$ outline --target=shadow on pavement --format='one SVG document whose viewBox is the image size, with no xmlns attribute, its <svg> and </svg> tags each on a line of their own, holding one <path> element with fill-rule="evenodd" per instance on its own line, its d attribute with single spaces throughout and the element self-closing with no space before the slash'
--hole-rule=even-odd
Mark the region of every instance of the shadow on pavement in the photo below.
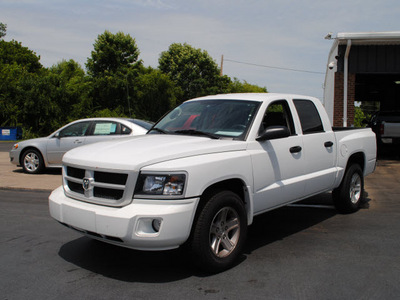
<svg viewBox="0 0 400 300">
<path fill-rule="evenodd" d="M 51 175 L 61 175 L 62 173 L 62 169 L 60 168 L 47 168 L 40 174 Z M 22 174 L 28 174 L 24 172 L 22 168 L 17 168 L 12 171 L 13 173 Z M 30 174 L 31 176 L 35 176 L 37 174 Z"/>
<path fill-rule="evenodd" d="M 65 243 L 59 250 L 59 255 L 65 260 L 79 267 L 101 275 L 118 280 L 129 282 L 137 282 L 160 283 L 176 281 L 193 276 L 204 277 L 211 275 L 199 271 L 191 261 L 191 256 L 185 247 L 168 251 L 154 252 L 133 250 L 108 244 L 85 237 Z M 280 240 L 323 222 L 328 219 L 334 217 L 337 213 L 332 204 L 330 194 L 324 194 L 303 201 L 297 205 L 289 206 L 268 212 L 255 218 L 253 224 L 249 228 L 244 253 L 237 263 L 241 265 L 252 252 L 258 249 Z"/>
</svg>

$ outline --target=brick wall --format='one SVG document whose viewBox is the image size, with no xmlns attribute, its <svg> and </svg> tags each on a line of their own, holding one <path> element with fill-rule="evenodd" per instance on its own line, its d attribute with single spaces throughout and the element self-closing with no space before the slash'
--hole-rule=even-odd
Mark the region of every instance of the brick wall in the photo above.
<svg viewBox="0 0 400 300">
<path fill-rule="evenodd" d="M 339 126 L 337 127 L 343 126 L 343 111 L 344 79 L 344 73 L 335 72 L 334 104 L 333 126 Z M 355 74 L 350 73 L 348 77 L 348 85 L 347 118 L 347 126 L 349 127 L 354 124 L 354 118 L 355 110 L 354 106 L 355 96 L 355 78 L 356 78 Z"/>
</svg>

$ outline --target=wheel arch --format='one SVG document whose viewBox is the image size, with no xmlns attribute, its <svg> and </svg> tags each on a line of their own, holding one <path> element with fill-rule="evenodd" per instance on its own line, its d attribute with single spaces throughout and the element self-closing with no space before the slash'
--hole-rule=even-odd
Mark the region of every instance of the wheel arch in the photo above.
<svg viewBox="0 0 400 300">
<path fill-rule="evenodd" d="M 216 182 L 205 188 L 203 192 L 200 197 L 200 201 L 197 207 L 194 222 L 195 222 L 199 213 L 212 195 L 220 191 L 227 190 L 237 194 L 242 201 L 244 205 L 246 210 L 247 220 L 249 226 L 252 222 L 252 211 L 253 211 L 250 192 L 249 188 L 243 180 L 239 178 L 229 178 L 231 179 L 226 179 Z"/>
<path fill-rule="evenodd" d="M 360 166 L 362 171 L 364 172 L 365 168 L 366 161 L 365 154 L 362 152 L 355 152 L 357 153 L 353 153 L 349 158 L 346 165 L 346 171 L 351 165 L 356 164 L 357 164 Z"/>
<path fill-rule="evenodd" d="M 19 157 L 19 161 L 20 165 L 23 165 L 23 157 L 26 151 L 27 152 L 29 150 L 33 150 L 38 151 L 38 152 L 41 156 L 42 159 L 44 163 L 44 166 L 47 167 L 47 161 L 46 161 L 44 156 L 41 150 L 38 148 L 34 146 L 28 146 L 24 148 L 23 148 L 20 153 Z"/>
</svg>

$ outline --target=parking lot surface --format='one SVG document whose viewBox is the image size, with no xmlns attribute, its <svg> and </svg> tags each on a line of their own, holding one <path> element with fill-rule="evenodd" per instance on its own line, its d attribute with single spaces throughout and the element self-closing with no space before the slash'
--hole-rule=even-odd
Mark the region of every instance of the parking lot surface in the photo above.
<svg viewBox="0 0 400 300">
<path fill-rule="evenodd" d="M 22 191 L 16 183 L 9 188 L 0 189 L 0 274 L 0 299 L 116 299 L 163 299 L 167 298 L 186 299 L 396 299 L 400 294 L 400 261 L 398 253 L 400 246 L 400 162 L 396 160 L 380 160 L 376 171 L 365 179 L 365 188 L 368 195 L 362 209 L 355 214 L 341 215 L 333 209 L 329 193 L 308 199 L 299 205 L 288 206 L 256 217 L 254 224 L 250 227 L 244 255 L 235 267 L 225 272 L 214 275 L 205 274 L 193 268 L 188 254 L 182 249 L 160 252 L 141 252 L 96 242 L 62 226 L 52 219 L 48 213 L 47 198 L 51 189 L 37 183 L 30 189 L 31 178 L 60 178 L 61 174 L 27 175 L 11 164 L 10 177 L 26 185 Z M 0 183 L 5 178 L 1 172 Z"/>
</svg>

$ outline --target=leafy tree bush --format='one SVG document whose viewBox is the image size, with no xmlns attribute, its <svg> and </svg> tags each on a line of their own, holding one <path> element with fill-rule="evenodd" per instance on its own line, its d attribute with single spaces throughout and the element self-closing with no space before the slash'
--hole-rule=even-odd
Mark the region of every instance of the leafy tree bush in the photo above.
<svg viewBox="0 0 400 300">
<path fill-rule="evenodd" d="M 97 37 L 94 48 L 86 63 L 87 73 L 75 60 L 64 60 L 47 69 L 40 64 L 40 56 L 17 41 L 7 42 L 0 39 L 0 126 L 23 126 L 24 138 L 44 136 L 73 120 L 89 117 L 133 117 L 155 121 L 175 106 L 190 98 L 211 94 L 234 92 L 266 92 L 266 88 L 239 81 L 236 77 L 233 81 L 227 76 L 220 76 L 220 69 L 206 51 L 194 48 L 187 44 L 172 44 L 167 51 L 161 53 L 158 69 L 144 67 L 139 59 L 140 52 L 135 41 L 130 35 L 119 32 L 115 34 L 107 31 Z M 6 35 L 6 25 L 0 22 L 0 38 Z"/>
<path fill-rule="evenodd" d="M 265 87 L 260 87 L 256 85 L 251 84 L 246 81 L 240 82 L 237 78 L 233 78 L 235 79 L 230 83 L 229 88 L 229 92 L 232 93 L 265 93 L 267 92 L 267 88 Z"/>
<path fill-rule="evenodd" d="M 134 79 L 138 74 L 138 70 L 142 63 L 138 58 L 140 52 L 134 39 L 128 34 L 126 35 L 121 32 L 114 34 L 106 30 L 103 34 L 99 35 L 94 44 L 94 49 L 91 53 L 91 57 L 88 58 L 86 65 L 92 86 L 91 97 L 93 100 L 93 106 L 94 110 L 100 110 L 107 107 L 109 110 L 121 109 L 124 115 L 132 115 L 129 110 L 130 104 L 128 97 L 130 91 L 133 87 L 132 83 Z"/>
<path fill-rule="evenodd" d="M 156 121 L 168 111 L 176 106 L 177 98 L 181 96 L 182 92 L 180 88 L 175 86 L 174 82 L 169 78 L 170 77 L 159 70 L 155 70 L 151 68 L 142 68 L 141 73 L 134 81 L 134 110 L 137 118 L 154 121 Z"/>
<path fill-rule="evenodd" d="M 220 71 L 217 65 L 208 53 L 199 49 L 194 48 L 187 44 L 174 43 L 169 47 L 168 51 L 162 52 L 159 61 L 159 68 L 163 73 L 167 74 L 178 87 L 180 87 L 183 93 L 179 102 L 192 98 L 205 95 L 219 93 L 227 93 L 230 80 L 228 76 L 220 76 Z"/>
</svg>

